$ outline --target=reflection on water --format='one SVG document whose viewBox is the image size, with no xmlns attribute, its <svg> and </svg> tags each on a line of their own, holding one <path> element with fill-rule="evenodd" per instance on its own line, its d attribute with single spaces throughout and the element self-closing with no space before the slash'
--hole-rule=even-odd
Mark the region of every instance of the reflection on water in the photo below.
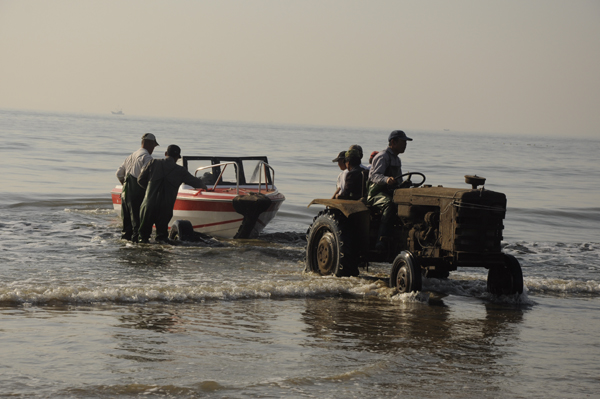
<svg viewBox="0 0 600 399">
<path fill-rule="evenodd" d="M 477 398 L 555 396 L 570 397 L 555 378 L 565 372 L 581 384 L 576 392 L 589 393 L 594 381 L 593 360 L 585 353 L 594 351 L 592 335 L 581 335 L 584 313 L 551 307 L 529 309 L 507 304 L 490 303 L 471 297 L 435 294 L 428 302 L 400 302 L 381 298 L 344 295 L 331 297 L 266 300 L 209 301 L 197 303 L 168 303 L 152 302 L 143 304 L 13 308 L 0 308 L 0 322 L 4 342 L 1 382 L 5 392 L 32 393 L 31 389 L 17 381 L 25 381 L 39 393 L 50 395 L 65 392 L 79 396 L 111 397 L 115 395 L 177 393 L 190 397 L 201 397 L 216 391 L 222 397 L 324 397 L 382 397 L 461 397 Z M 567 320 L 558 324 L 550 319 L 558 309 Z M 546 395 L 545 384 L 550 384 L 560 395 Z M 554 357 L 556 347 L 561 347 L 561 358 Z M 570 353 L 578 358 L 562 361 Z M 582 300 L 580 306 L 593 306 Z"/>
<path fill-rule="evenodd" d="M 326 365 L 323 369 L 346 369 L 349 357 L 358 363 L 365 361 L 379 363 L 376 372 L 366 372 L 369 377 L 377 379 L 379 375 L 397 374 L 399 381 L 397 385 L 389 383 L 390 387 L 414 396 L 416 387 L 438 386 L 436 398 L 442 385 L 458 394 L 460 390 L 452 385 L 456 379 L 469 386 L 470 392 L 459 396 L 477 397 L 485 392 L 502 390 L 501 383 L 496 377 L 516 374 L 518 370 L 509 364 L 503 364 L 503 358 L 515 356 L 514 346 L 519 344 L 518 327 L 523 318 L 523 310 L 476 303 L 469 312 L 464 313 L 444 304 L 442 299 L 431 304 L 415 303 L 403 303 L 397 306 L 378 300 L 366 301 L 361 298 L 325 298 L 306 300 L 306 310 L 301 314 L 307 326 L 306 333 L 311 339 L 305 345 L 326 352 L 343 352 L 344 363 Z M 460 377 L 451 377 L 460 372 Z M 381 354 L 373 359 L 373 354 Z"/>
<path fill-rule="evenodd" d="M 169 247 L 165 246 L 144 244 L 128 244 L 125 246 L 120 246 L 118 252 L 117 257 L 119 262 L 126 266 L 139 269 L 149 269 L 149 270 L 166 267 L 172 264 L 174 259 Z"/>
<path fill-rule="evenodd" d="M 140 329 L 144 329 L 162 333 L 182 333 L 186 331 L 185 326 L 185 320 L 179 316 L 176 308 L 170 307 L 163 309 L 159 307 L 132 307 L 132 312 L 119 317 L 121 324 L 116 325 L 116 327 L 123 328 Z"/>
<path fill-rule="evenodd" d="M 498 335 L 514 334 L 513 326 L 522 321 L 523 310 L 494 304 L 477 304 L 485 309 L 485 315 L 469 314 L 457 315 L 455 310 L 445 305 L 442 300 L 432 301 L 428 304 L 417 302 L 403 303 L 397 306 L 392 306 L 386 301 L 375 299 L 366 302 L 363 298 L 348 297 L 343 299 L 337 298 L 311 298 L 306 300 L 306 310 L 301 314 L 307 325 L 306 333 L 319 341 L 315 345 L 333 342 L 337 345 L 390 353 L 408 347 L 419 349 L 423 347 L 444 345 L 448 348 L 468 341 L 485 346 L 493 344 Z"/>
<path fill-rule="evenodd" d="M 129 309 L 132 312 L 119 316 L 120 323 L 115 325 L 117 331 L 113 336 L 118 343 L 119 353 L 114 357 L 137 362 L 152 362 L 171 361 L 175 354 L 169 347 L 169 341 L 161 334 L 147 334 L 143 331 L 140 333 L 135 330 L 147 330 L 154 333 L 185 333 L 184 321 L 177 314 L 176 308 L 163 309 L 159 306 L 153 307 L 144 307 L 136 306 Z"/>
<path fill-rule="evenodd" d="M 382 397 L 381 385 L 391 392 L 429 397 L 420 391 L 436 386 L 438 390 L 430 397 L 439 397 L 439 388 L 451 395 L 466 397 L 492 397 L 506 391 L 502 378 L 518 374 L 517 349 L 519 345 L 519 326 L 523 320 L 524 310 L 506 305 L 488 304 L 473 299 L 461 300 L 458 307 L 455 298 L 437 298 L 429 303 L 396 303 L 384 300 L 345 296 L 332 298 L 310 298 L 296 301 L 293 307 L 289 301 L 254 301 L 212 302 L 187 306 L 153 305 L 131 307 L 129 313 L 119 316 L 118 332 L 112 336 L 118 343 L 120 359 L 144 363 L 148 378 L 157 377 L 166 372 L 161 363 L 167 361 L 177 368 L 180 378 L 196 373 L 202 381 L 216 381 L 222 389 L 230 390 L 241 384 L 255 385 L 257 381 L 284 378 L 285 383 L 276 383 L 277 390 L 290 383 L 306 394 L 323 390 L 322 384 L 337 384 L 344 381 L 354 383 L 356 392 L 375 393 Z M 469 394 L 460 393 L 465 383 L 469 386 Z"/>
</svg>

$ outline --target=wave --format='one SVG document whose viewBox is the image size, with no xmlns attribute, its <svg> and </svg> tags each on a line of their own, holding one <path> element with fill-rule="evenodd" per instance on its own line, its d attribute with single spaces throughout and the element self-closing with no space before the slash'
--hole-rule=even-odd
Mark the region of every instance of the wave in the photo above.
<svg viewBox="0 0 600 399">
<path fill-rule="evenodd" d="M 509 253 L 524 254 L 554 254 L 558 256 L 565 256 L 565 254 L 584 254 L 593 253 L 596 255 L 600 255 L 600 243 L 596 242 L 581 242 L 575 243 L 553 242 L 544 241 L 534 242 L 516 241 L 518 242 L 502 242 L 502 250 Z"/>
<path fill-rule="evenodd" d="M 61 198 L 37 200 L 26 199 L 17 197 L 13 197 L 13 203 L 12 201 L 0 207 L 1 208 L 11 209 L 28 208 L 80 208 L 82 207 L 87 209 L 92 208 L 108 208 L 112 209 L 112 202 L 110 196 L 106 197 L 76 198 Z"/>
<path fill-rule="evenodd" d="M 563 219 L 572 219 L 580 221 L 600 221 L 600 207 L 588 207 L 586 208 L 571 208 L 549 209 L 544 209 L 510 208 L 509 211 L 511 214 L 520 215 L 520 217 L 526 216 L 531 219 L 548 220 L 552 220 L 556 218 Z"/>
<path fill-rule="evenodd" d="M 147 397 L 186 397 L 190 398 L 199 397 L 234 388 L 222 385 L 215 381 L 202 381 L 194 383 L 192 387 L 174 385 L 172 384 L 152 385 L 137 383 L 110 385 L 85 385 L 84 387 L 70 388 L 60 392 L 58 396 L 75 397 L 132 397 L 136 396 Z"/>
<path fill-rule="evenodd" d="M 600 295 L 600 281 L 589 280 L 587 281 L 567 280 L 563 279 L 541 279 L 525 278 L 525 283 L 527 286 L 530 293 L 541 294 L 556 294 L 560 295 L 565 294 L 574 295 L 590 295 L 595 296 Z"/>
<path fill-rule="evenodd" d="M 249 282 L 193 283 L 188 284 L 158 283 L 148 284 L 88 287 L 84 286 L 51 286 L 39 283 L 20 283 L 18 287 L 12 285 L 0 287 L 0 306 L 11 306 L 115 304 L 119 305 L 154 303 L 202 303 L 208 301 L 232 301 L 254 299 L 283 299 L 329 297 L 344 295 L 359 297 L 369 297 L 399 303 L 417 303 L 428 304 L 432 295 L 474 297 L 489 302 L 528 306 L 535 305 L 535 301 L 528 295 L 532 293 L 544 293 L 600 295 L 600 281 L 579 282 L 571 280 L 550 280 L 526 278 L 524 292 L 520 295 L 496 297 L 486 292 L 486 276 L 459 273 L 447 279 L 423 279 L 423 288 L 421 292 L 399 294 L 395 289 L 388 287 L 387 278 L 374 276 L 341 278 L 317 276 L 311 273 L 297 273 L 298 279 L 253 281 Z"/>
<path fill-rule="evenodd" d="M 156 302 L 171 302 L 175 303 L 200 302 L 215 300 L 227 300 L 314 297 L 344 294 L 367 295 L 375 295 L 381 289 L 387 290 L 390 298 L 394 291 L 386 287 L 384 282 L 362 282 L 357 279 L 319 278 L 315 277 L 306 279 L 302 281 L 270 281 L 252 282 L 245 285 L 231 283 L 204 285 L 184 285 L 154 284 L 124 287 L 120 286 L 102 286 L 93 288 L 64 286 L 54 287 L 41 284 L 26 284 L 17 288 L 7 287 L 0 287 L 0 304 L 28 304 L 33 305 L 56 304 L 96 304 L 109 303 L 122 304 Z"/>
</svg>

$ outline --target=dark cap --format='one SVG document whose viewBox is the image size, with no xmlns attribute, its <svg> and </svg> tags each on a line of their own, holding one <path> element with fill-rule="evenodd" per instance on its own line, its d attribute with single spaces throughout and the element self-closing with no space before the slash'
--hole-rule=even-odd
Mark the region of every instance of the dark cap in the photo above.
<svg viewBox="0 0 600 399">
<path fill-rule="evenodd" d="M 413 139 L 406 136 L 406 135 L 403 131 L 399 130 L 396 130 L 391 132 L 388 138 L 388 142 L 392 140 L 393 139 L 398 139 L 406 141 L 412 141 Z"/>
<path fill-rule="evenodd" d="M 372 159 L 380 152 L 378 151 L 373 151 L 370 155 L 370 159 Z"/>
<path fill-rule="evenodd" d="M 167 156 L 178 159 L 181 158 L 181 150 L 179 146 L 175 145 L 169 145 L 166 152 L 167 154 Z"/>
<path fill-rule="evenodd" d="M 350 161 L 352 159 L 361 161 L 360 160 L 360 153 L 355 149 L 351 149 L 345 153 L 345 159 L 346 161 Z"/>
<path fill-rule="evenodd" d="M 360 159 L 362 159 L 363 155 L 363 151 L 361 146 L 356 144 L 349 146 L 349 150 L 357 150 L 359 154 Z"/>
<path fill-rule="evenodd" d="M 346 151 L 341 151 L 336 158 L 332 160 L 332 162 L 336 162 L 340 161 L 345 160 L 345 157 Z"/>
<path fill-rule="evenodd" d="M 141 139 L 144 140 L 154 141 L 155 142 L 157 146 L 159 146 L 158 141 L 157 143 L 156 138 L 154 134 L 150 133 L 145 133 L 142 137 Z"/>
</svg>

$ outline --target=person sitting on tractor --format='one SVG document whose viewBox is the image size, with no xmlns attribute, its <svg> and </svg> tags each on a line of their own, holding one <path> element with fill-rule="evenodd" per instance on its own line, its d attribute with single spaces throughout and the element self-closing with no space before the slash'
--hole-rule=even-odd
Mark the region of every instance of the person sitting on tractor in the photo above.
<svg viewBox="0 0 600 399">
<path fill-rule="evenodd" d="M 357 144 L 354 144 L 349 147 L 349 151 L 354 150 L 358 152 L 359 160 L 359 167 L 366 170 L 369 169 L 368 167 L 362 164 L 363 152 L 362 148 L 361 146 Z"/>
<path fill-rule="evenodd" d="M 367 165 L 367 169 L 371 169 L 373 161 L 373 158 L 380 152 L 378 151 L 373 151 L 370 156 L 369 161 L 369 165 Z"/>
<path fill-rule="evenodd" d="M 341 151 L 336 158 L 332 161 L 337 163 L 341 171 L 337 177 L 336 190 L 331 198 L 333 199 L 337 198 L 337 196 L 343 188 L 344 182 L 345 173 L 347 169 L 345 158 L 346 151 Z"/>
<path fill-rule="evenodd" d="M 345 161 L 347 168 L 344 178 L 344 184 L 342 189 L 334 198 L 341 199 L 360 200 L 365 194 L 365 184 L 367 171 L 361 167 L 361 164 L 359 152 L 355 149 L 351 149 L 345 153 Z"/>
<path fill-rule="evenodd" d="M 404 182 L 398 181 L 402 177 L 401 161 L 398 155 L 405 152 L 407 141 L 413 141 L 402 130 L 396 130 L 391 132 L 388 138 L 388 146 L 385 150 L 378 153 L 373 159 L 372 166 L 369 173 L 369 190 L 367 200 L 367 206 L 378 209 L 382 215 L 378 235 L 378 240 L 376 244 L 376 248 L 379 252 L 385 250 L 394 218 L 397 212 L 397 208 L 392 199 L 394 190 L 398 188 L 410 187 L 410 180 Z"/>
</svg>

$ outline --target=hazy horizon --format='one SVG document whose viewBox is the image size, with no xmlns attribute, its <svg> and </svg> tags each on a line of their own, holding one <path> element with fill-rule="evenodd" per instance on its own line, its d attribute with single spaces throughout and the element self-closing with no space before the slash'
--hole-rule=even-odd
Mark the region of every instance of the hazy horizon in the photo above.
<svg viewBox="0 0 600 399">
<path fill-rule="evenodd" d="M 343 127 L 509 133 L 600 138 L 600 2 L 594 1 L 411 1 L 278 1 L 274 0 L 238 1 L 86 1 L 61 0 L 49 2 L 0 0 L 0 108 L 99 114 L 121 109 L 126 115 Z"/>
</svg>

